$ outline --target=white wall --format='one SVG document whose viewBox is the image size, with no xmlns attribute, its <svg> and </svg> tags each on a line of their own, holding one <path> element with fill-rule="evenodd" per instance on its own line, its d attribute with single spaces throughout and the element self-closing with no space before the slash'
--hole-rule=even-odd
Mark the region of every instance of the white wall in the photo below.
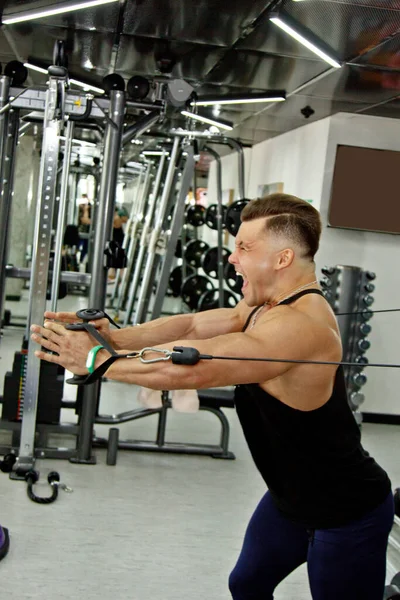
<svg viewBox="0 0 400 600">
<path fill-rule="evenodd" d="M 255 145 L 252 150 L 250 173 L 247 185 L 248 194 L 250 198 L 258 196 L 258 185 L 279 182 L 284 182 L 284 192 L 312 201 L 313 206 L 319 208 L 324 169 L 324 163 L 328 138 L 329 124 L 329 117 Z"/>
<path fill-rule="evenodd" d="M 400 150 L 400 120 L 341 113 L 255 145 L 251 150 L 246 151 L 246 171 L 245 188 L 247 197 L 257 197 L 258 185 L 279 182 L 284 182 L 284 192 L 312 201 L 313 206 L 320 210 L 324 226 L 321 243 L 316 262 L 318 276 L 322 266 L 341 264 L 358 266 L 376 273 L 375 302 L 371 309 L 400 308 L 400 278 L 398 266 L 400 262 L 400 237 L 394 235 L 334 229 L 327 227 L 327 216 L 334 163 L 337 144 L 347 144 L 381 149 Z M 364 389 L 366 400 L 362 407 L 363 412 L 374 412 L 400 415 L 400 369 L 379 369 L 371 368 L 366 370 L 368 382 Z M 372 331 L 370 335 L 371 347 L 367 354 L 370 362 L 400 363 L 400 313 L 375 314 L 371 321 Z M 233 154 L 222 158 L 223 189 L 237 187 L 237 157 Z M 209 197 L 215 198 L 215 164 L 210 168 Z"/>
<path fill-rule="evenodd" d="M 330 118 L 330 124 L 321 197 L 320 212 L 325 227 L 323 233 L 320 250 L 317 256 L 317 266 L 340 264 L 354 265 L 377 273 L 376 288 L 374 293 L 375 303 L 371 308 L 376 310 L 400 307 L 400 278 L 398 266 L 400 262 L 400 237 L 395 235 L 336 229 L 326 227 L 336 149 L 338 144 L 343 144 L 400 151 L 400 120 L 341 113 Z M 365 370 L 369 381 L 364 388 L 366 400 L 362 407 L 363 412 L 374 412 L 400 415 L 400 369 L 379 369 L 372 368 Z M 400 363 L 400 313 L 375 314 L 371 321 L 372 331 L 370 335 L 371 347 L 367 354 L 370 362 Z"/>
</svg>

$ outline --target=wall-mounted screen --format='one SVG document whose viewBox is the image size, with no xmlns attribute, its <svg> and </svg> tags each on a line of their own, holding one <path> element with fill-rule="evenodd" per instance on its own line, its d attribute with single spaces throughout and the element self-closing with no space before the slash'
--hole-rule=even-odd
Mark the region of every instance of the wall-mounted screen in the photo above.
<svg viewBox="0 0 400 600">
<path fill-rule="evenodd" d="M 332 227 L 398 234 L 400 234 L 400 152 L 342 145 L 338 144 L 331 191 L 331 196 L 328 217 L 328 224 Z"/>
</svg>

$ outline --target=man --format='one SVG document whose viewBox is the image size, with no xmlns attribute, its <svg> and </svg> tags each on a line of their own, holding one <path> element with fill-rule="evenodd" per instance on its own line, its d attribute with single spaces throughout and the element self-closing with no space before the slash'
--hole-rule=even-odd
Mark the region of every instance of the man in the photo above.
<svg viewBox="0 0 400 600">
<path fill-rule="evenodd" d="M 271 600 L 276 585 L 301 564 L 307 562 L 313 600 L 381 600 L 384 590 L 387 540 L 393 521 L 393 498 L 387 473 L 361 448 L 359 431 L 347 402 L 342 367 L 301 363 L 204 360 L 193 366 L 175 365 L 168 361 L 150 364 L 122 357 L 107 370 L 107 378 L 155 389 L 192 389 L 236 385 L 235 404 L 253 458 L 268 487 L 250 522 L 239 559 L 230 577 L 229 586 L 234 600 Z M 263 357 L 287 360 L 341 361 L 342 352 L 340 337 L 334 314 L 318 287 L 315 272 L 314 256 L 318 249 L 321 227 L 319 213 L 308 203 L 286 194 L 275 194 L 248 203 L 241 216 L 242 222 L 236 238 L 236 248 L 229 260 L 243 277 L 243 300 L 234 308 L 162 318 L 133 328 L 110 332 L 105 321 L 96 325 L 120 353 L 152 346 L 171 349 L 176 345 L 196 347 L 201 353 L 235 357 Z M 85 363 L 90 349 L 97 343 L 85 333 L 68 332 L 59 322 L 47 321 L 44 328 L 33 326 L 33 339 L 57 355 L 39 351 L 35 354 L 42 359 L 58 363 L 77 374 L 87 374 Z M 77 320 L 69 313 L 46 313 L 46 318 L 58 321 Z M 110 355 L 103 349 L 96 355 L 96 368 Z"/>
<path fill-rule="evenodd" d="M 91 204 L 86 193 L 82 193 L 82 196 L 79 204 L 78 213 L 78 229 L 80 233 L 85 235 L 86 237 L 81 238 L 79 247 L 80 251 L 80 263 L 82 264 L 88 252 L 88 245 L 89 241 L 87 236 L 88 236 L 90 230 L 91 220 L 91 214 L 92 210 Z"/>
</svg>

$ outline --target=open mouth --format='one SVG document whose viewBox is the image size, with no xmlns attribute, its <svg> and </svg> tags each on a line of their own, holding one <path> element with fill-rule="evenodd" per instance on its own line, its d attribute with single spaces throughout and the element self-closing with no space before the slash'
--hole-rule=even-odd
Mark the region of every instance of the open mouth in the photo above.
<svg viewBox="0 0 400 600">
<path fill-rule="evenodd" d="M 246 289 L 248 285 L 248 281 L 244 275 L 241 272 L 237 271 L 236 270 L 236 275 L 242 277 L 243 281 L 243 284 L 241 289 L 242 293 Z"/>
</svg>

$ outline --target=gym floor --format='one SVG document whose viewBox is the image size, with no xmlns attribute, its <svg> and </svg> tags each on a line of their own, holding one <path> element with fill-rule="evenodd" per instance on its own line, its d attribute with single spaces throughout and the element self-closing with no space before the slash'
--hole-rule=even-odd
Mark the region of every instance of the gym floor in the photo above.
<svg viewBox="0 0 400 600">
<path fill-rule="evenodd" d="M 60 472 L 62 481 L 73 488 L 73 494 L 60 493 L 57 501 L 50 505 L 35 504 L 27 498 L 25 484 L 10 480 L 6 474 L 0 474 L 0 523 L 10 529 L 11 547 L 8 557 L 0 564 L 2 597 L 12 600 L 38 599 L 117 600 L 230 600 L 227 579 L 239 553 L 246 525 L 265 487 L 253 464 L 234 411 L 225 410 L 231 426 L 230 448 L 236 455 L 236 461 L 217 460 L 207 457 L 119 451 L 117 466 L 107 466 L 105 450 L 96 450 L 97 466 L 72 465 L 68 461 L 46 460 L 35 463 L 41 475 L 37 490 L 39 494 L 48 495 L 47 473 L 53 470 Z M 395 426 L 364 424 L 362 431 L 364 447 L 388 470 L 394 486 L 400 485 L 400 466 L 398 455 L 400 429 Z M 219 439 L 219 424 L 214 416 L 203 412 L 191 415 L 170 411 L 168 416 L 167 441 L 214 443 Z M 113 414 L 137 407 L 135 386 L 106 381 L 102 387 L 100 413 Z M 280 585 L 275 596 L 276 600 L 310 600 L 306 569 L 303 565 Z M 0 348 L 0 377 L 2 382 L 6 371 L 11 369 L 14 351 L 20 349 L 23 329 L 5 329 Z M 156 416 L 120 425 L 120 439 L 155 439 Z M 71 296 L 60 302 L 59 309 L 76 310 L 86 306 L 87 299 Z M 27 304 L 24 300 L 18 303 L 7 303 L 13 314 L 26 314 Z M 65 399 L 74 400 L 75 388 L 65 385 Z M 74 422 L 73 411 L 63 411 L 62 421 Z M 96 435 L 106 437 L 108 427 L 96 425 Z M 73 444 L 73 440 L 60 439 L 60 445 Z M 394 573 L 388 569 L 388 582 Z"/>
</svg>

